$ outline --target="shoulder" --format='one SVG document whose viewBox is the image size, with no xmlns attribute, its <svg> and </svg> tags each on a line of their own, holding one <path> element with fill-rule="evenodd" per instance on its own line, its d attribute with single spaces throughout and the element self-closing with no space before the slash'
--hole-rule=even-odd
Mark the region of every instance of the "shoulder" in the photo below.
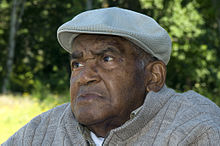
<svg viewBox="0 0 220 146">
<path fill-rule="evenodd" d="M 207 98 L 201 95 L 194 91 L 190 90 L 190 91 L 183 93 L 175 93 L 171 99 L 176 105 L 179 105 L 179 110 L 177 111 L 185 113 L 186 111 L 194 113 L 203 114 L 220 118 L 220 108 L 213 102 Z"/>
<path fill-rule="evenodd" d="M 220 122 L 215 120 L 219 120 L 220 116 L 220 108 L 213 102 L 207 98 L 191 90 L 184 93 L 178 93 L 174 91 L 172 93 L 170 97 L 164 106 L 163 105 L 162 111 L 167 111 L 166 114 L 166 115 L 170 115 L 173 120 L 176 121 L 176 120 L 183 121 L 191 121 L 194 119 L 198 118 L 205 120 L 213 120 L 219 126 L 220 126 Z M 165 96 L 164 94 L 161 96 Z M 169 89 L 168 87 L 167 91 Z"/>
<path fill-rule="evenodd" d="M 35 137 L 39 138 L 39 140 L 42 139 L 41 136 L 45 134 L 48 129 L 48 127 L 50 127 L 58 125 L 59 122 L 65 112 L 69 107 L 70 109 L 70 105 L 71 104 L 67 103 L 58 106 L 43 113 L 33 118 L 33 119 L 20 129 L 13 135 L 4 143 L 1 145 L 15 145 L 13 144 L 19 145 L 23 145 L 23 143 L 24 139 L 27 143 L 28 141 L 32 142 Z M 56 129 L 55 127 L 51 129 Z"/>
<path fill-rule="evenodd" d="M 179 139 L 177 144 L 184 144 L 188 143 L 195 144 L 203 144 L 212 145 L 216 144 L 220 142 L 220 109 L 217 105 L 207 98 L 193 91 L 187 91 L 189 92 L 181 93 L 175 93 L 173 96 L 169 101 L 173 107 L 172 108 L 176 110 L 174 118 L 172 123 L 172 127 L 171 140 Z"/>
</svg>

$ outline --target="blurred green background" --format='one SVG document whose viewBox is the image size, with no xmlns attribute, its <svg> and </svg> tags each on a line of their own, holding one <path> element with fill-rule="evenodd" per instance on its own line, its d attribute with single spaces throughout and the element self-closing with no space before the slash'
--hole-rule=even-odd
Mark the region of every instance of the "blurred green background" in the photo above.
<svg viewBox="0 0 220 146">
<path fill-rule="evenodd" d="M 68 53 L 64 51 L 58 43 L 56 37 L 56 32 L 58 27 L 65 22 L 71 19 L 76 15 L 86 10 L 98 8 L 115 6 L 130 9 L 151 16 L 163 27 L 167 30 L 172 39 L 173 45 L 171 59 L 167 67 L 168 71 L 167 75 L 167 85 L 181 92 L 192 89 L 207 97 L 220 106 L 220 0 L 70 0 L 28 0 L 0 0 L 0 85 L 1 89 L 0 104 L 0 116 L 4 118 L 0 123 L 0 133 L 1 137 L 0 144 L 5 140 L 19 128 L 27 122 L 34 116 L 44 111 L 69 100 L 69 78 L 70 74 L 69 59 Z"/>
</svg>

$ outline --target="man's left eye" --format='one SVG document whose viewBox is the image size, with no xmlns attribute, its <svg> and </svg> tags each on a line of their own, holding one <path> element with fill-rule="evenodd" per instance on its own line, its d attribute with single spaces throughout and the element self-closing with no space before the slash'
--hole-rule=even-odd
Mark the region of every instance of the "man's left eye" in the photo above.
<svg viewBox="0 0 220 146">
<path fill-rule="evenodd" d="M 106 56 L 103 58 L 104 62 L 108 62 L 113 60 L 113 57 L 107 56 Z"/>
<path fill-rule="evenodd" d="M 76 69 L 83 66 L 84 65 L 78 62 L 73 62 L 72 64 L 72 68 L 75 69 Z"/>
</svg>

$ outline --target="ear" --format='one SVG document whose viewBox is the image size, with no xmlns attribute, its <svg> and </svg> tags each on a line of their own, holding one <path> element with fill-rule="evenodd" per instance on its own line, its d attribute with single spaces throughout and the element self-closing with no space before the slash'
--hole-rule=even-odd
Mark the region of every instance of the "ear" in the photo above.
<svg viewBox="0 0 220 146">
<path fill-rule="evenodd" d="M 163 86 L 165 82 L 166 78 L 166 65 L 161 61 L 156 61 L 149 63 L 145 68 L 145 87 L 147 92 L 151 91 L 158 92 Z"/>
</svg>

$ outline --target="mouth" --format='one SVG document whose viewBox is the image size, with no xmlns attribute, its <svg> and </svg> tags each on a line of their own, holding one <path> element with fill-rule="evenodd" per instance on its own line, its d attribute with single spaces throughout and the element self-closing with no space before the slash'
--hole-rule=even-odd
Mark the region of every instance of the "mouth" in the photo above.
<svg viewBox="0 0 220 146">
<path fill-rule="evenodd" d="M 102 96 L 96 93 L 88 93 L 84 94 L 81 94 L 78 98 L 79 101 L 90 100 L 91 100 L 99 98 L 104 98 Z"/>
</svg>

